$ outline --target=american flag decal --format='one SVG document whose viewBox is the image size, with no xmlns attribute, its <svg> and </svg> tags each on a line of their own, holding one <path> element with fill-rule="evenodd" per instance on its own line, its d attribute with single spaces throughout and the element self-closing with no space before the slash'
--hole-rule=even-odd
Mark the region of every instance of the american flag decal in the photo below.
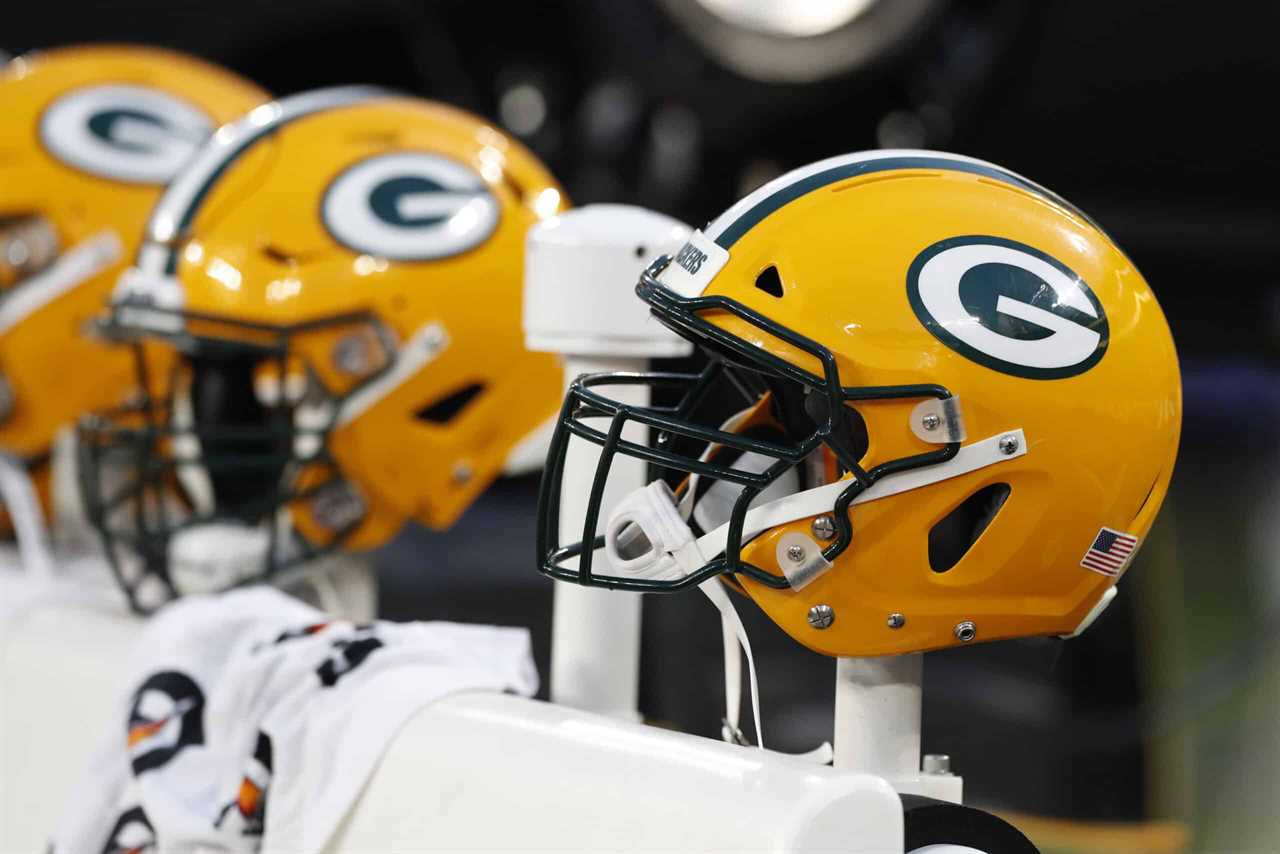
<svg viewBox="0 0 1280 854">
<path fill-rule="evenodd" d="M 1079 564 L 1084 567 L 1110 577 L 1118 576 L 1126 566 L 1138 544 L 1138 538 L 1132 535 L 1103 527 Z"/>
</svg>

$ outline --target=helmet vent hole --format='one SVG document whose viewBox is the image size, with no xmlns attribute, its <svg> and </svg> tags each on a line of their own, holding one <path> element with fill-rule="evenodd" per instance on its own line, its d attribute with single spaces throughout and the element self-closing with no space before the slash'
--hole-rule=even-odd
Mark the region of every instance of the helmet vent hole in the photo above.
<svg viewBox="0 0 1280 854">
<path fill-rule="evenodd" d="M 292 254 L 278 246 L 272 244 L 268 244 L 261 247 L 262 254 L 272 261 L 279 264 L 286 265 L 293 263 L 296 259 Z"/>
<path fill-rule="evenodd" d="M 486 388 L 482 383 L 473 383 L 453 391 L 441 398 L 420 408 L 415 414 L 418 419 L 424 421 L 435 424 L 445 424 L 450 422 Z"/>
<path fill-rule="evenodd" d="M 937 573 L 945 573 L 956 566 L 994 519 L 1007 500 L 1011 490 L 1008 484 L 1000 483 L 986 486 L 971 495 L 933 526 L 929 533 L 928 544 L 929 561 L 932 570 Z"/>
<path fill-rule="evenodd" d="M 784 294 L 782 283 L 778 272 L 775 266 L 771 265 L 758 274 L 755 284 L 757 288 L 777 298 L 782 298 Z"/>
</svg>

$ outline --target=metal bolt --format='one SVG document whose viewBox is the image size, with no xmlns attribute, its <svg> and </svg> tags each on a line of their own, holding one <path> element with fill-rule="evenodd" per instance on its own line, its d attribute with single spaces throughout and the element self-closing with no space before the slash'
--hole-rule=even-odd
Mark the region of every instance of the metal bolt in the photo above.
<svg viewBox="0 0 1280 854">
<path fill-rule="evenodd" d="M 814 536 L 821 540 L 829 540 L 834 538 L 836 532 L 834 520 L 831 516 L 826 515 L 822 515 L 815 518 L 811 525 L 811 529 Z"/>
<path fill-rule="evenodd" d="M 922 773 L 928 775 L 947 776 L 951 776 L 949 755 L 943 754 L 925 754 L 922 758 Z"/>
<path fill-rule="evenodd" d="M 464 461 L 460 461 L 454 465 L 452 472 L 452 477 L 455 484 L 460 485 L 466 485 L 472 478 L 475 472 L 469 462 Z"/>
<path fill-rule="evenodd" d="M 786 553 L 788 559 L 796 563 L 800 563 L 804 561 L 806 557 L 806 551 L 801 545 L 792 545 L 787 548 Z"/>
<path fill-rule="evenodd" d="M 971 621 L 963 621 L 955 626 L 954 633 L 955 637 L 963 643 L 967 643 L 973 640 L 976 636 L 976 625 Z"/>
<path fill-rule="evenodd" d="M 924 429 L 931 432 L 937 429 L 941 424 L 941 418 L 936 414 L 930 413 L 924 415 L 921 420 L 921 424 Z"/>
<path fill-rule="evenodd" d="M 998 446 L 1001 453 L 1006 455 L 1010 455 L 1018 451 L 1020 445 L 1018 437 L 1013 434 L 1005 434 L 1000 437 L 998 441 Z"/>
<path fill-rule="evenodd" d="M 340 371 L 350 376 L 363 377 L 373 371 L 377 357 L 372 348 L 374 342 L 370 341 L 369 336 L 354 332 L 343 336 L 335 343 L 332 352 L 333 365 Z"/>
<path fill-rule="evenodd" d="M 815 629 L 823 630 L 831 626 L 835 619 L 835 612 L 831 606 L 824 604 L 818 604 L 813 606 L 808 610 L 807 617 L 808 624 Z"/>
<path fill-rule="evenodd" d="M 894 629 L 898 629 L 904 626 L 906 622 L 906 618 L 902 613 L 894 612 L 889 615 L 886 622 L 889 628 Z"/>
</svg>

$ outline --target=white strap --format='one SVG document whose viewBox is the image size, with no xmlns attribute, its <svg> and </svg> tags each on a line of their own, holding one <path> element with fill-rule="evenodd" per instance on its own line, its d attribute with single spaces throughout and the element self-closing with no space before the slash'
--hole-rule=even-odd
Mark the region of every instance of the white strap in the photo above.
<svg viewBox="0 0 1280 854">
<path fill-rule="evenodd" d="M 969 473 L 1000 462 L 1018 458 L 1027 452 L 1027 444 L 1022 429 L 1014 429 L 965 446 L 949 461 L 885 476 L 855 498 L 852 503 L 859 504 L 891 496 Z M 745 516 L 742 537 L 744 543 L 762 531 L 800 519 L 831 511 L 837 498 L 850 484 L 846 479 L 794 494 L 750 510 Z M 711 558 L 725 551 L 729 526 L 725 524 L 697 539 L 698 552 Z M 1001 448 L 1002 442 L 1012 450 L 1007 452 Z"/>
<path fill-rule="evenodd" d="M 8 454 L 0 452 L 0 497 L 6 508 L 13 526 L 23 567 L 26 572 L 43 581 L 51 581 L 55 573 L 55 565 L 50 549 L 43 516 L 34 486 L 28 473 L 20 461 Z"/>
<path fill-rule="evenodd" d="M 683 499 L 678 502 L 667 485 L 660 479 L 632 492 L 616 504 L 605 526 L 605 551 L 614 571 L 621 576 L 662 581 L 677 581 L 688 576 L 725 551 L 730 523 L 726 523 L 695 539 L 686 521 L 694 509 L 690 496 L 697 485 L 690 481 Z M 1026 454 L 1026 439 L 1019 428 L 964 447 L 949 461 L 885 476 L 854 499 L 854 505 L 875 500 L 949 479 Z M 744 543 L 766 529 L 832 511 L 839 496 L 851 483 L 845 479 L 771 501 L 746 512 L 741 538 Z"/>
<path fill-rule="evenodd" d="M 693 510 L 696 493 L 701 475 L 695 472 L 689 474 L 688 480 L 685 491 L 681 498 L 679 506 L 681 514 L 686 520 L 690 518 Z M 729 416 L 718 428 L 719 432 L 735 433 L 755 409 L 754 404 Z M 709 443 L 707 447 L 698 458 L 698 462 L 707 462 L 716 451 L 722 446 L 718 443 Z"/>
<path fill-rule="evenodd" d="M 758 748 L 765 749 L 762 727 L 757 673 L 751 647 L 745 629 L 728 593 L 718 579 L 711 579 L 698 586 L 721 614 L 724 659 L 726 708 L 724 739 L 733 743 L 740 743 L 741 654 L 745 654 L 747 660 L 753 716 Z M 830 764 L 834 758 L 831 742 L 824 742 L 812 750 L 802 753 L 785 755 L 817 764 Z"/>
<path fill-rule="evenodd" d="M 711 485 L 697 498 L 693 508 L 692 517 L 704 531 L 712 530 L 728 521 L 740 495 L 742 487 L 728 480 L 713 479 Z M 783 472 L 754 497 L 750 503 L 751 507 L 761 506 L 799 491 L 801 484 L 799 473 L 795 466 Z M 779 460 L 775 458 L 753 452 L 744 452 L 732 465 L 733 470 L 754 474 L 762 473 Z"/>
<path fill-rule="evenodd" d="M 742 622 L 727 593 L 718 578 L 712 578 L 698 586 L 721 614 L 725 671 L 727 736 L 739 732 L 741 683 L 741 669 L 740 648 L 747 658 L 753 717 L 756 732 L 757 746 L 761 749 L 765 748 L 761 723 L 757 673 L 749 640 Z"/>
</svg>

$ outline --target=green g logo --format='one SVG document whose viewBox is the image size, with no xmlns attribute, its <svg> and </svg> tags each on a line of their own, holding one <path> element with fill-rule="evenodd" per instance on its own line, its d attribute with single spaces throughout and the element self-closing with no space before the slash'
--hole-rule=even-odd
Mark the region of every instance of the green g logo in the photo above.
<svg viewBox="0 0 1280 854">
<path fill-rule="evenodd" d="M 1098 363 L 1106 352 L 1110 331 L 1103 307 L 1087 284 L 1064 264 L 1041 251 L 1016 241 L 990 236 L 965 236 L 946 239 L 927 248 L 912 261 L 907 276 L 908 298 L 919 321 L 942 343 L 973 361 L 1003 373 L 1034 379 L 1058 379 L 1083 373 Z"/>
</svg>

